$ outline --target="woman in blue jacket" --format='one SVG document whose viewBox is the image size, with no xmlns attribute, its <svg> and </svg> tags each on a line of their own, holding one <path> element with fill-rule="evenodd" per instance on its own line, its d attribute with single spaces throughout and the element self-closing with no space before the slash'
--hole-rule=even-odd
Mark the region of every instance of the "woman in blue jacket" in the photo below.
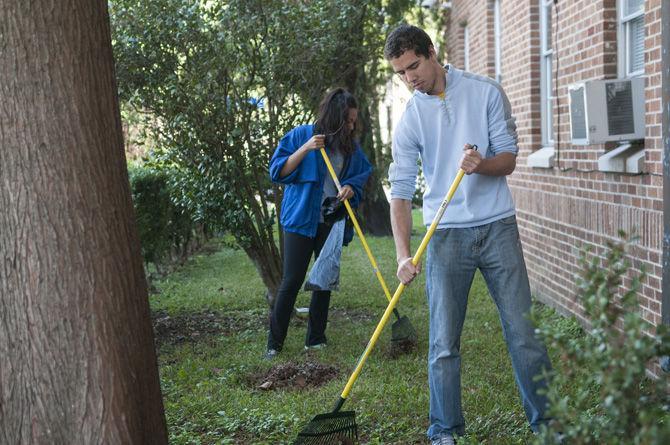
<svg viewBox="0 0 670 445">
<path fill-rule="evenodd" d="M 329 234 L 332 225 L 323 219 L 323 205 L 335 196 L 340 202 L 348 198 L 351 206 L 356 207 L 362 198 L 362 189 L 371 172 L 371 166 L 356 139 L 357 131 L 357 102 L 353 95 L 343 88 L 336 88 L 328 93 L 320 104 L 318 119 L 314 125 L 301 125 L 291 130 L 282 138 L 271 159 L 269 170 L 272 181 L 285 184 L 280 218 L 283 234 L 284 251 L 282 279 L 271 315 L 266 357 L 270 359 L 275 357 L 282 348 L 298 292 L 303 283 L 312 254 L 317 257 Z M 331 291 L 312 292 L 305 346 L 306 349 L 319 349 L 325 347 L 327 340 L 325 335 Z M 324 145 L 343 188 L 338 192 L 319 151 Z"/>
</svg>

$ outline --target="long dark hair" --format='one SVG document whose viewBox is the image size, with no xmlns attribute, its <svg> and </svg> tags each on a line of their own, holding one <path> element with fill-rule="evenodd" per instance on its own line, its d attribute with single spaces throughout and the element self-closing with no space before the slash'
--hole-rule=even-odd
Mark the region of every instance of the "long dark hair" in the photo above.
<svg viewBox="0 0 670 445">
<path fill-rule="evenodd" d="M 338 87 L 328 92 L 320 104 L 318 118 L 315 124 L 315 134 L 326 134 L 326 145 L 332 149 L 337 150 L 346 155 L 351 155 L 355 149 L 354 143 L 359 131 L 358 119 L 353 132 L 347 131 L 347 122 L 349 110 L 358 108 L 358 103 L 354 96 L 344 88 Z"/>
</svg>

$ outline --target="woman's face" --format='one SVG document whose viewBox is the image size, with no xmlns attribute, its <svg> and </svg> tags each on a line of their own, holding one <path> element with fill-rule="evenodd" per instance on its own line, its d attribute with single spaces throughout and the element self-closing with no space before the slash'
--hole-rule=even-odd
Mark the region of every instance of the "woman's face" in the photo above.
<svg viewBox="0 0 670 445">
<path fill-rule="evenodd" d="M 348 135 L 352 133 L 354 131 L 358 113 L 356 108 L 350 108 L 348 111 L 346 120 L 345 124 L 346 134 Z"/>
</svg>

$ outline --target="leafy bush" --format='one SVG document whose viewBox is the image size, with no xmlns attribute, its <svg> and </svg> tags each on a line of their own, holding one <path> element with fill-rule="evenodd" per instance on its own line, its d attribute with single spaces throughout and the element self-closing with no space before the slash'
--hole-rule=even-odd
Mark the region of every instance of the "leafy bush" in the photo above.
<svg viewBox="0 0 670 445">
<path fill-rule="evenodd" d="M 361 123 L 374 121 L 367 112 L 376 108 L 380 85 L 384 85 L 388 73 L 381 69 L 383 41 L 388 27 L 396 23 L 409 8 L 417 6 L 414 0 L 338 1 L 231 0 L 226 2 L 181 0 L 110 0 L 109 6 L 113 45 L 120 100 L 128 108 L 138 111 L 140 123 L 154 143 L 154 153 L 167 165 L 178 168 L 185 186 L 179 200 L 207 224 L 232 234 L 255 265 L 270 295 L 276 294 L 281 277 L 281 259 L 274 232 L 279 204 L 279 187 L 271 184 L 267 170 L 270 158 L 282 135 L 294 126 L 312 121 L 322 95 L 331 86 L 346 85 L 358 95 Z M 362 145 L 371 151 L 373 139 L 367 137 Z M 385 199 L 378 195 L 383 209 L 389 210 Z M 367 190 L 366 201 L 370 203 L 375 195 Z M 273 189 L 275 200 L 270 202 L 267 190 Z M 374 151 L 369 153 L 374 164 Z"/>
<path fill-rule="evenodd" d="M 190 252 L 190 245 L 193 240 L 204 236 L 203 230 L 185 209 L 175 204 L 175 193 L 170 185 L 174 182 L 175 171 L 154 168 L 132 163 L 129 167 L 129 175 L 138 230 L 142 248 L 142 253 L 145 264 L 153 263 L 160 273 L 164 266 L 177 259 L 182 261 Z"/>
<path fill-rule="evenodd" d="M 166 173 L 136 165 L 129 167 L 129 175 L 137 224 L 142 247 L 142 253 L 145 263 L 156 263 L 169 251 L 170 243 L 167 229 L 169 222 L 172 205 L 167 187 Z"/>
<path fill-rule="evenodd" d="M 620 242 L 608 244 L 608 251 L 604 263 L 587 249 L 582 254 L 580 262 L 584 270 L 579 282 L 584 310 L 591 323 L 590 334 L 581 339 L 568 335 L 555 325 L 546 325 L 539 329 L 540 335 L 553 347 L 561 351 L 562 372 L 554 371 L 549 377 L 553 379 L 548 391 L 550 414 L 554 419 L 549 429 L 543 430 L 536 443 L 549 444 L 559 443 L 555 432 L 563 432 L 564 443 L 577 444 L 670 444 L 670 417 L 668 413 L 667 376 L 655 381 L 646 378 L 646 366 L 670 351 L 670 334 L 665 326 L 654 327 L 644 319 L 640 313 L 636 296 L 646 272 L 632 274 L 632 285 L 619 297 L 619 288 L 630 267 L 624 251 L 630 241 L 622 231 Z M 577 381 L 580 386 L 571 398 L 562 394 L 559 389 Z"/>
</svg>

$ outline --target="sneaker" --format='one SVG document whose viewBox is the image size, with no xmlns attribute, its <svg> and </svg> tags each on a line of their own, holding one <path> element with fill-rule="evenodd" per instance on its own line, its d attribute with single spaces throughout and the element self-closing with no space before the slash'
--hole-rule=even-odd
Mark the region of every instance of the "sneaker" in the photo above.
<svg viewBox="0 0 670 445">
<path fill-rule="evenodd" d="M 275 349 L 268 349 L 264 355 L 263 358 L 266 360 L 272 360 L 276 358 L 276 357 L 279 353 L 279 351 Z"/>
<path fill-rule="evenodd" d="M 443 435 L 436 439 L 432 439 L 431 444 L 432 445 L 454 445 L 457 443 L 456 442 L 453 436 L 449 435 Z"/>
<path fill-rule="evenodd" d="M 315 351 L 324 349 L 328 345 L 325 343 L 319 343 L 321 344 L 311 345 L 306 345 L 304 348 L 305 351 Z"/>
</svg>

